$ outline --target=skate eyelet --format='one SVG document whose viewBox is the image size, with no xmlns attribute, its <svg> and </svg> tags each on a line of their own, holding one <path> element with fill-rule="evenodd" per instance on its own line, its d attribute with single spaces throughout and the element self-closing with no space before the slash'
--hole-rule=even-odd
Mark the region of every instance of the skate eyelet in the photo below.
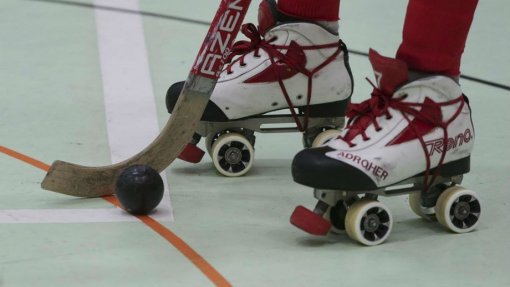
<svg viewBox="0 0 510 287">
<path fill-rule="evenodd" d="M 375 129 L 376 132 L 378 132 L 382 131 L 382 128 L 379 128 Z"/>
<path fill-rule="evenodd" d="M 240 63 L 240 67 L 245 67 L 248 65 L 246 63 L 242 63 L 241 65 Z"/>
<path fill-rule="evenodd" d="M 230 71 L 227 71 L 227 75 L 230 75 L 234 73 Z"/>
<path fill-rule="evenodd" d="M 394 117 L 391 115 L 387 115 L 386 118 L 388 120 L 390 120 Z"/>
<path fill-rule="evenodd" d="M 365 141 L 365 142 L 370 140 L 371 138 L 369 136 L 368 138 L 364 138 L 363 141 Z"/>
</svg>

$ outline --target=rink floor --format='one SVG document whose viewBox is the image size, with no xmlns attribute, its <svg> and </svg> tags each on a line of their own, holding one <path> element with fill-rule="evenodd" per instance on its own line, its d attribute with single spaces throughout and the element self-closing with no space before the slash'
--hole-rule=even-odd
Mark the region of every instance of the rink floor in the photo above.
<svg viewBox="0 0 510 287">
<path fill-rule="evenodd" d="M 464 54 L 462 71 L 465 76 L 497 83 L 500 87 L 462 78 L 463 90 L 470 99 L 476 131 L 476 140 L 471 173 L 465 176 L 463 185 L 477 192 L 482 201 L 482 217 L 476 232 L 458 235 L 448 232 L 438 224 L 419 219 L 409 208 L 407 195 L 381 199 L 393 213 L 395 223 L 389 239 L 378 247 L 364 247 L 343 236 L 319 238 L 306 234 L 289 224 L 289 216 L 298 204 L 312 208 L 315 203 L 311 190 L 292 181 L 290 167 L 293 156 L 302 148 L 300 134 L 257 134 L 255 166 L 248 175 L 240 178 L 226 178 L 216 172 L 209 157 L 195 165 L 176 160 L 163 174 L 168 185 L 164 199 L 156 211 L 148 217 L 135 217 L 114 206 L 115 198 L 80 199 L 44 190 L 39 186 L 49 165 L 57 159 L 90 166 L 106 165 L 127 158 L 152 141 L 168 118 L 163 99 L 169 85 L 186 77 L 219 1 L 109 0 L 1 0 L 0 7 L 0 287 L 49 286 L 255 286 L 510 286 L 510 231 L 509 210 L 510 135 L 508 131 L 510 98 L 510 21 L 507 16 L 510 2 L 501 0 L 480 1 Z M 351 65 L 355 78 L 354 102 L 368 98 L 371 88 L 364 78 L 373 76 L 368 60 L 363 54 L 371 47 L 388 56 L 393 56 L 401 40 L 401 31 L 407 0 L 381 1 L 342 1 L 341 36 L 351 50 Z M 250 22 L 255 21 L 258 2 L 254 1 L 247 17 Z"/>
</svg>

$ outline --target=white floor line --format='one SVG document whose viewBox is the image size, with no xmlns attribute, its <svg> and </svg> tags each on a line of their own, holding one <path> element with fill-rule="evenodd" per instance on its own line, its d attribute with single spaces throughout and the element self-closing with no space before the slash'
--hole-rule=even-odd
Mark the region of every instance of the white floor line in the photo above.
<svg viewBox="0 0 510 287">
<path fill-rule="evenodd" d="M 160 133 L 147 56 L 142 20 L 140 15 L 123 13 L 106 10 L 96 9 L 95 13 L 101 68 L 109 142 L 112 162 L 118 162 L 130 157 L 145 148 Z M 114 207 L 93 209 L 42 209 L 20 210 L 0 210 L 0 223 L 67 223 L 133 221 L 138 219 Z M 174 221 L 169 191 L 164 171 L 162 175 L 165 186 L 165 194 L 155 213 L 151 215 L 155 219 L 165 221 Z M 138 0 L 94 0 L 94 4 L 98 5 L 115 7 L 132 10 L 139 10 Z"/>
<path fill-rule="evenodd" d="M 111 208 L 89 209 L 26 209 L 4 210 L 0 211 L 0 224 L 27 223 L 93 223 L 116 222 L 131 222 L 138 221 L 137 218 L 118 208 L 112 206 Z M 167 210 L 158 209 L 151 216 L 155 218 L 160 217 L 166 217 L 170 216 Z"/>
<path fill-rule="evenodd" d="M 160 132 L 146 49 L 142 19 L 140 15 L 121 13 L 96 8 L 95 13 L 105 104 L 105 110 L 107 121 L 107 128 L 112 162 L 119 162 L 141 151 L 155 139 Z M 116 7 L 135 11 L 139 10 L 138 0 L 95 0 L 93 4 Z M 166 211 L 159 214 L 165 214 L 166 219 L 159 215 L 155 215 L 156 219 L 173 220 L 173 216 L 167 182 L 165 173 L 161 173 L 165 184 L 165 195 L 157 210 Z"/>
</svg>

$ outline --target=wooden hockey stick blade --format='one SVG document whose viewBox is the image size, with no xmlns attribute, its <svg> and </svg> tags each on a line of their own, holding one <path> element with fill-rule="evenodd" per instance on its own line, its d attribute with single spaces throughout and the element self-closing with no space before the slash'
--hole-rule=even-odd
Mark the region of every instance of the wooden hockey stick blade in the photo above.
<svg viewBox="0 0 510 287">
<path fill-rule="evenodd" d="M 198 76 L 194 76 L 189 86 L 184 88 L 171 117 L 157 138 L 144 150 L 132 157 L 122 162 L 112 165 L 101 167 L 87 167 L 61 161 L 54 161 L 41 185 L 45 189 L 69 195 L 83 197 L 95 197 L 113 194 L 114 190 L 115 180 L 124 169 L 134 164 L 144 164 L 150 166 L 159 172 L 163 170 L 177 157 L 184 146 L 190 140 L 198 122 L 207 103 L 209 90 L 214 87 L 214 80 Z M 204 91 L 193 90 L 191 86 L 199 86 L 204 87 Z"/>
<path fill-rule="evenodd" d="M 126 168 L 135 164 L 143 164 L 148 165 L 160 172 L 167 168 L 179 154 L 192 137 L 195 130 L 214 88 L 224 63 L 225 54 L 229 52 L 250 4 L 251 0 L 223 0 L 220 5 L 195 62 L 169 120 L 157 138 L 141 152 L 126 160 L 116 164 L 100 167 L 88 167 L 57 160 L 53 163 L 41 184 L 41 188 L 77 197 L 96 197 L 113 194 L 115 190 L 115 182 L 119 174 Z"/>
</svg>

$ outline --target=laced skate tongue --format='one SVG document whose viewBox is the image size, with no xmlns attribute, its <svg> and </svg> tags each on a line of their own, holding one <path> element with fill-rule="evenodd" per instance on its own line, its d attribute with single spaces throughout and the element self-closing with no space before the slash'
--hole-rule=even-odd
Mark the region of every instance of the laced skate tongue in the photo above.
<svg viewBox="0 0 510 287">
<path fill-rule="evenodd" d="M 258 15 L 258 29 L 261 35 L 265 35 L 267 31 L 271 28 L 275 26 L 279 23 L 283 23 L 296 21 L 300 22 L 303 21 L 307 21 L 304 19 L 300 19 L 283 13 L 278 10 L 276 0 L 262 0 L 259 6 Z"/>
<path fill-rule="evenodd" d="M 406 63 L 400 60 L 386 57 L 380 55 L 379 53 L 372 49 L 369 49 L 369 59 L 372 65 L 377 83 L 378 88 L 382 91 L 384 95 L 390 96 L 393 94 L 397 87 L 408 81 L 408 68 Z"/>
<path fill-rule="evenodd" d="M 408 81 L 408 68 L 406 63 L 400 60 L 382 56 L 374 50 L 370 48 L 369 53 L 369 59 L 372 65 L 377 83 L 372 94 L 372 98 L 359 104 L 353 104 L 349 109 L 348 116 L 352 118 L 357 116 L 354 123 L 350 126 L 348 131 L 344 138 L 345 140 L 350 141 L 358 135 L 364 133 L 365 129 L 373 123 L 374 117 L 382 115 L 380 113 L 375 111 L 380 104 L 380 97 L 391 97 L 396 89 L 403 84 Z"/>
<path fill-rule="evenodd" d="M 277 21 L 277 17 L 278 15 L 276 2 L 273 0 L 262 0 L 259 6 L 258 15 L 258 20 L 259 30 L 262 36 L 272 27 L 276 25 Z"/>
</svg>

